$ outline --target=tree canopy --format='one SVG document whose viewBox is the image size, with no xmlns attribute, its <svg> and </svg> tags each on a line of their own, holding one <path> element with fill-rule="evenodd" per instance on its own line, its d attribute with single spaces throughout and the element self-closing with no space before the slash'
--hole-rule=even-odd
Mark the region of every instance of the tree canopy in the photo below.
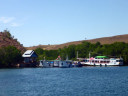
<svg viewBox="0 0 128 96">
<path fill-rule="evenodd" d="M 12 67 L 16 65 L 19 61 L 22 61 L 22 56 L 20 50 L 19 51 L 16 47 L 12 46 L 8 46 L 6 47 L 1 47 L 0 50 L 0 67 Z"/>
<path fill-rule="evenodd" d="M 101 45 L 100 42 L 95 43 L 95 44 L 88 42 L 82 42 L 82 44 L 74 45 L 70 45 L 67 47 L 62 48 L 57 50 L 44 50 L 40 48 L 39 50 L 39 48 L 34 51 L 37 51 L 37 54 L 40 55 L 39 58 L 40 59 L 44 58 L 44 57 L 49 60 L 51 60 L 55 59 L 59 56 L 64 60 L 65 60 L 67 55 L 69 59 L 74 60 L 77 58 L 77 52 L 79 53 L 78 56 L 82 58 L 86 58 L 89 57 L 89 53 L 91 53 L 91 57 L 94 57 L 98 55 L 103 56 L 108 56 L 121 57 L 123 58 L 125 63 L 127 63 L 128 61 L 128 43 L 120 42 L 116 42 L 112 44 L 107 44 Z M 43 57 L 40 58 L 40 56 L 41 56 Z"/>
</svg>

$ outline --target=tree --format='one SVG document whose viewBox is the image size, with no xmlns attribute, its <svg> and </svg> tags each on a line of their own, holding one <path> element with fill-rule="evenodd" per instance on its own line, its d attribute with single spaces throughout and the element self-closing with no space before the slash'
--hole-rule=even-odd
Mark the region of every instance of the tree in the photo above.
<svg viewBox="0 0 128 96">
<path fill-rule="evenodd" d="M 20 50 L 19 51 L 16 47 L 12 46 L 6 46 L 8 47 L 4 47 L 0 48 L 0 67 L 11 67 L 15 66 L 18 62 L 22 61 L 22 56 Z"/>
<path fill-rule="evenodd" d="M 34 50 L 37 54 L 38 55 L 42 55 L 44 52 L 45 51 L 41 48 L 38 48 Z"/>
<path fill-rule="evenodd" d="M 3 31 L 3 32 L 7 38 L 12 38 L 12 37 L 9 31 L 7 29 Z"/>
<path fill-rule="evenodd" d="M 69 45 L 67 49 L 67 53 L 69 54 L 67 54 L 69 57 L 69 59 L 72 59 L 76 57 L 75 48 L 77 46 L 73 45 Z"/>
</svg>

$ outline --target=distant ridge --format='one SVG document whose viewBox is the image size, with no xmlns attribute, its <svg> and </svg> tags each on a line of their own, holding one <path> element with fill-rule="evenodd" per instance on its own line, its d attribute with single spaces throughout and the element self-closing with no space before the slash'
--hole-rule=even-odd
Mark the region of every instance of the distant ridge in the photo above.
<svg viewBox="0 0 128 96">
<path fill-rule="evenodd" d="M 93 43 L 100 42 L 102 44 L 111 44 L 115 42 L 123 42 L 128 43 L 128 34 L 124 34 L 126 35 L 120 35 L 109 37 L 98 38 L 89 40 L 85 40 L 79 41 L 70 42 L 62 44 L 54 45 L 41 45 L 30 47 L 26 47 L 26 49 L 32 49 L 33 50 L 37 48 L 40 48 L 48 50 L 55 50 L 61 48 L 65 48 L 63 47 L 68 46 L 74 44 L 76 44 L 74 45 L 80 44 L 84 41 L 90 42 Z"/>
<path fill-rule="evenodd" d="M 9 45 L 14 46 L 18 49 L 22 51 L 20 52 L 24 52 L 26 50 L 23 46 L 23 45 L 18 42 L 16 38 L 15 40 L 12 36 L 11 38 L 11 34 L 7 31 L 8 32 L 0 32 L 0 47 L 4 47 L 9 46 Z M 6 31 L 6 30 L 5 29 L 5 31 Z"/>
</svg>

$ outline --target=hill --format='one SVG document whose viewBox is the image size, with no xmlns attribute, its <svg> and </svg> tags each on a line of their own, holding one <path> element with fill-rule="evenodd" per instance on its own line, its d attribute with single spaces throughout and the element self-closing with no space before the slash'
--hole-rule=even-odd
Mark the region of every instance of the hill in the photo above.
<svg viewBox="0 0 128 96">
<path fill-rule="evenodd" d="M 73 44 L 78 45 L 76 44 L 80 44 L 84 41 L 90 42 L 93 43 L 100 42 L 102 44 L 111 44 L 115 42 L 123 42 L 128 43 L 128 34 L 124 34 L 126 35 L 120 35 L 109 37 L 98 38 L 89 40 L 85 40 L 79 41 L 70 42 L 62 44 L 54 45 L 41 45 L 29 47 L 26 47 L 26 49 L 32 49 L 33 50 L 37 48 L 40 48 L 48 50 L 55 50 L 59 48 L 64 48 L 62 47 L 68 46 Z"/>
<path fill-rule="evenodd" d="M 18 42 L 17 39 L 14 39 L 9 32 L 10 31 L 4 30 L 4 32 L 0 32 L 0 47 L 5 47 L 11 45 L 11 46 L 15 46 L 15 47 L 23 52 L 26 50 L 23 46 L 23 45 Z"/>
</svg>

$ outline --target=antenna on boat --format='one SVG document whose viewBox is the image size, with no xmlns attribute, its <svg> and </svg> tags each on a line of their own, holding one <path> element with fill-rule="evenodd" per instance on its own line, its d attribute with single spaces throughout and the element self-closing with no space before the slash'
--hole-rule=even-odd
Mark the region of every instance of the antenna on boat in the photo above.
<svg viewBox="0 0 128 96">
<path fill-rule="evenodd" d="M 121 54 L 120 57 L 118 58 L 121 58 Z"/>
<path fill-rule="evenodd" d="M 68 60 L 68 56 L 67 54 L 66 60 Z"/>
<path fill-rule="evenodd" d="M 89 59 L 91 56 L 91 52 L 89 52 Z"/>
<path fill-rule="evenodd" d="M 78 58 L 78 50 L 77 52 L 77 60 Z"/>
<path fill-rule="evenodd" d="M 45 60 L 45 55 L 44 57 L 44 62 Z"/>
</svg>

